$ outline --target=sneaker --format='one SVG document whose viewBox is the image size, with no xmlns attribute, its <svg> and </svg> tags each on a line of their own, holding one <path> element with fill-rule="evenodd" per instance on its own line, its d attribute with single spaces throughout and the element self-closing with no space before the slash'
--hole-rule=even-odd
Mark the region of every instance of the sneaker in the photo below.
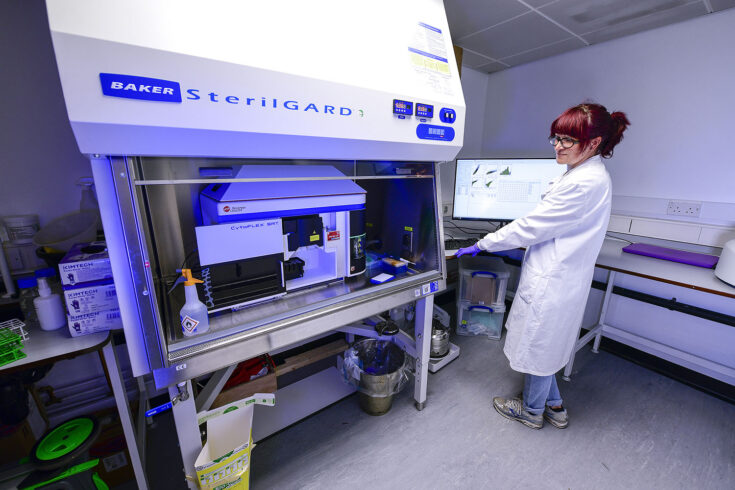
<svg viewBox="0 0 735 490">
<path fill-rule="evenodd" d="M 543 414 L 543 418 L 556 428 L 563 429 L 567 427 L 569 423 L 567 410 L 563 408 L 559 411 L 555 411 L 548 406 L 546 406 Z"/>
<path fill-rule="evenodd" d="M 543 426 L 544 418 L 543 414 L 534 415 L 523 409 L 522 401 L 517 398 L 508 399 L 499 397 L 495 397 L 493 400 L 493 405 L 497 412 L 508 419 L 518 421 L 527 426 L 536 429 L 541 429 Z"/>
<path fill-rule="evenodd" d="M 560 429 L 568 428 L 567 427 L 569 423 L 568 418 L 568 412 L 562 406 L 562 410 L 557 412 L 552 409 L 547 404 L 543 415 L 544 419 L 554 426 Z M 515 397 L 522 402 L 523 398 L 523 392 L 521 392 Z"/>
</svg>

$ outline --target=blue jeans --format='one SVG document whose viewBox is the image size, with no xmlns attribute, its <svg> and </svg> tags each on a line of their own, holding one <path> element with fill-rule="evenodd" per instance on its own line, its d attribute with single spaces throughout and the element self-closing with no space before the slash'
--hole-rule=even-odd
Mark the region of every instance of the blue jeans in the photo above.
<svg viewBox="0 0 735 490">
<path fill-rule="evenodd" d="M 523 408 L 530 413 L 536 415 L 542 414 L 545 409 L 545 405 L 552 406 L 562 406 L 562 400 L 556 380 L 555 375 L 545 376 L 538 376 L 525 374 L 525 378 L 523 394 Z"/>
</svg>

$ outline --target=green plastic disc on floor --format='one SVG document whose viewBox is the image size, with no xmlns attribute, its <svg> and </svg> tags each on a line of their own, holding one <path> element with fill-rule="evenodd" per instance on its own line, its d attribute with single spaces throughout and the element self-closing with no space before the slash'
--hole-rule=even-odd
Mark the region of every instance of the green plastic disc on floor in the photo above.
<svg viewBox="0 0 735 490">
<path fill-rule="evenodd" d="M 73 451 L 86 441 L 94 429 L 94 424 L 92 420 L 88 418 L 76 418 L 65 423 L 56 428 L 41 440 L 36 449 L 36 456 L 39 460 L 48 461 L 57 459 Z"/>
</svg>

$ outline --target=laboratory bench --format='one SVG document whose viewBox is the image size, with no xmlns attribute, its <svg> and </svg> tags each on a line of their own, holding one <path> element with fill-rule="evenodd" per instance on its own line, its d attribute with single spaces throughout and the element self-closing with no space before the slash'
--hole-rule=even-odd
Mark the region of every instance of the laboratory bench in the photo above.
<svg viewBox="0 0 735 490">
<path fill-rule="evenodd" d="M 144 470 L 145 450 L 145 435 L 144 418 L 140 412 L 137 419 L 137 428 L 135 427 L 115 347 L 114 333 L 110 331 L 75 337 L 69 335 L 66 327 L 50 331 L 33 329 L 28 332 L 28 339 L 24 341 L 23 351 L 26 357 L 0 367 L 0 375 L 6 375 L 67 359 L 71 359 L 84 354 L 98 352 L 107 381 L 114 397 L 136 480 L 139 488 L 147 488 Z M 138 386 L 142 394 L 146 392 L 140 377 Z M 141 402 L 141 411 L 145 404 Z"/>
<path fill-rule="evenodd" d="M 719 280 L 710 269 L 627 253 L 622 250 L 629 242 L 609 237 L 604 241 L 597 259 L 596 268 L 607 272 L 607 281 L 593 281 L 591 287 L 604 291 L 600 314 L 595 324 L 590 327 L 580 326 L 580 335 L 562 377 L 569 381 L 573 370 L 575 354 L 589 342 L 593 342 L 593 353 L 598 351 L 601 342 L 604 337 L 611 350 L 629 359 L 666 374 L 722 398 L 735 401 L 735 388 L 727 382 L 713 378 L 688 367 L 693 363 L 711 368 L 727 377 L 735 378 L 735 368 L 718 364 L 650 339 L 639 336 L 615 327 L 606 322 L 610 300 L 613 295 L 622 296 L 719 323 L 735 327 L 735 317 L 730 315 L 689 305 L 675 299 L 664 298 L 624 288 L 619 284 L 622 276 L 627 275 L 723 297 L 735 299 L 735 288 Z M 456 283 L 456 267 L 452 275 L 455 249 L 445 248 L 448 275 L 447 287 L 450 291 Z M 508 264 L 521 266 L 524 250 L 518 249 L 492 255 L 501 255 Z M 513 293 L 509 290 L 508 294 L 509 300 Z M 680 364 L 674 361 L 687 361 Z"/>
</svg>

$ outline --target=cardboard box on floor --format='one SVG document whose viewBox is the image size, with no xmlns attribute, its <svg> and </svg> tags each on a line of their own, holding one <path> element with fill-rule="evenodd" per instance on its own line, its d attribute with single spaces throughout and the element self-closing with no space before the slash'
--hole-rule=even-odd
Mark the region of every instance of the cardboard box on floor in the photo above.
<svg viewBox="0 0 735 490">
<path fill-rule="evenodd" d="M 29 455 L 36 442 L 36 438 L 27 418 L 22 422 L 13 426 L 0 425 L 0 465 L 15 463 L 19 460 Z"/>
<path fill-rule="evenodd" d="M 251 397 L 231 403 L 215 409 L 197 414 L 198 424 L 207 423 L 207 440 L 195 462 L 197 480 L 202 490 L 212 490 L 223 488 L 230 490 L 248 490 L 251 451 L 254 446 L 251 438 L 253 413 L 255 404 L 275 406 L 275 398 L 274 394 L 258 393 Z"/>
<path fill-rule="evenodd" d="M 134 474 L 122 426 L 117 413 L 115 409 L 111 409 L 94 413 L 102 425 L 100 434 L 90 449 L 90 457 L 99 458 L 100 462 L 95 470 L 106 484 L 111 487 L 117 486 L 134 479 Z"/>
</svg>

